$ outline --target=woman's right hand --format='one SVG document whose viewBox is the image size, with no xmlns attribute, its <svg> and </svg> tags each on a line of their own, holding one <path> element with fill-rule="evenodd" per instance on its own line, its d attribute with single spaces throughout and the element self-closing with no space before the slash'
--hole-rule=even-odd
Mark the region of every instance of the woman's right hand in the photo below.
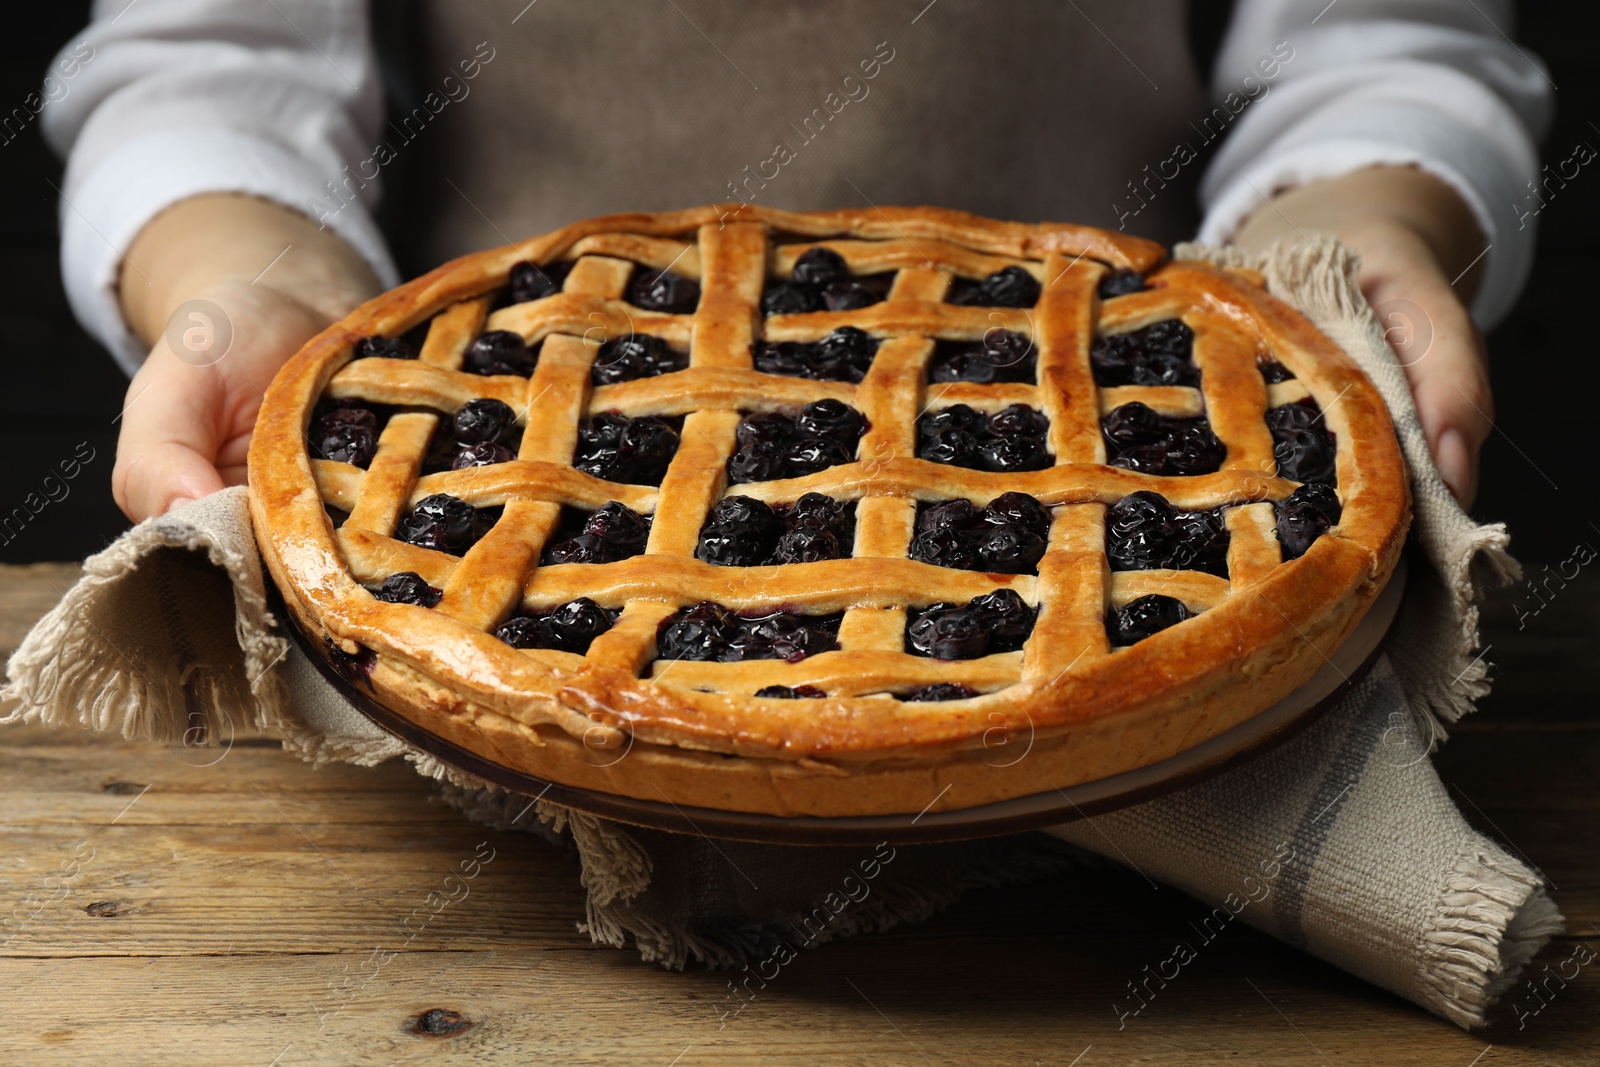
<svg viewBox="0 0 1600 1067">
<path fill-rule="evenodd" d="M 134 521 L 161 514 L 230 485 L 244 483 L 246 455 L 257 412 L 276 371 L 310 338 L 379 290 L 377 281 L 365 263 L 341 240 L 303 216 L 270 203 L 239 196 L 207 196 L 181 202 L 149 223 L 134 242 L 121 280 L 123 308 L 136 332 L 152 344 L 149 356 L 131 382 L 122 416 L 112 488 L 119 507 Z"/>
</svg>

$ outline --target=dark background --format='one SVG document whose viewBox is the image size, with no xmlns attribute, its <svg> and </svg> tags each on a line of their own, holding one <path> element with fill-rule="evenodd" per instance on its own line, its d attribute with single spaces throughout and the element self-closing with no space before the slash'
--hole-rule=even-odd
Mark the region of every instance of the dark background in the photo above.
<svg viewBox="0 0 1600 1067">
<path fill-rule="evenodd" d="M 0 518 L 16 506 L 85 441 L 96 455 L 72 483 L 68 498 L 48 505 L 17 538 L 0 547 L 0 562 L 77 559 L 102 547 L 128 525 L 112 502 L 109 483 L 125 379 L 107 354 L 75 324 L 59 281 L 56 209 L 61 167 L 42 142 L 36 119 L 21 137 L 0 147 L 0 321 L 8 376 L 0 397 Z M 1518 308 L 1489 338 L 1498 411 L 1497 429 L 1486 446 L 1478 517 L 1510 523 L 1517 555 L 1529 562 L 1560 562 L 1582 541 L 1600 542 L 1600 513 L 1586 494 L 1595 456 L 1595 414 L 1587 399 L 1600 394 L 1594 339 L 1596 258 L 1600 251 L 1600 165 L 1592 164 L 1553 197 L 1539 217 L 1539 258 Z M 1540 153 L 1551 164 L 1566 159 L 1580 140 L 1600 145 L 1598 67 L 1589 60 L 1587 41 L 1559 15 L 1560 4 L 1522 4 L 1520 44 L 1545 60 L 1557 89 L 1557 120 Z M 7 111 L 40 85 L 53 53 L 87 22 L 88 3 L 30 5 L 14 14 L 0 38 L 0 102 Z M 1214 47 L 1228 4 L 1197 0 L 1192 33 L 1199 49 Z"/>
</svg>

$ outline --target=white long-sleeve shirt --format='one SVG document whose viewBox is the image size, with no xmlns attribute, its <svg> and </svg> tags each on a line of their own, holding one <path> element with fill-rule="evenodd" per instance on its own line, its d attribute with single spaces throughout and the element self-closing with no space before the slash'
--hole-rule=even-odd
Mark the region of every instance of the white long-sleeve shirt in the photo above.
<svg viewBox="0 0 1600 1067">
<path fill-rule="evenodd" d="M 121 315 L 117 292 L 122 256 L 142 227 L 164 208 L 190 195 L 233 191 L 264 197 L 309 214 L 308 204 L 344 204 L 336 211 L 315 214 L 366 258 L 386 285 L 399 279 L 372 215 L 382 178 L 352 182 L 347 169 L 368 158 L 385 133 L 381 82 L 363 0 L 96 0 L 91 25 L 61 53 L 76 58 L 72 78 L 57 82 L 41 117 L 46 138 L 68 161 L 61 205 L 63 278 L 77 318 L 131 371 L 146 355 Z M 1552 86 L 1543 67 L 1511 41 L 1511 0 L 1240 0 L 1213 73 L 1211 95 L 1227 112 L 1226 136 L 1201 181 L 1202 240 L 1223 241 L 1274 192 L 1381 162 L 1414 164 L 1446 181 L 1462 195 L 1486 236 L 1486 274 L 1472 310 L 1482 325 L 1491 325 L 1510 309 L 1532 263 L 1534 230 L 1516 209 L 1539 170 L 1535 142 L 1549 122 Z M 1262 85 L 1261 60 L 1285 51 L 1293 53 Z M 1094 25 L 1108 41 L 1119 30 L 1108 7 Z M 1104 48 L 1087 30 L 1067 45 Z M 1105 201 L 1127 196 L 1125 189 L 1107 188 Z M 1170 19 L 1150 31 L 1178 34 Z M 1194 128 L 1208 127 L 1203 103 Z"/>
</svg>

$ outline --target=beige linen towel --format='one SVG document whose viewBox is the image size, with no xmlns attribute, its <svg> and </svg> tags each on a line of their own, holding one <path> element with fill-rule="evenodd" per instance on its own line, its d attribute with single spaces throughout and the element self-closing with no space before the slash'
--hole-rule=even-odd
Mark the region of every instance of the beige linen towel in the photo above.
<svg viewBox="0 0 1600 1067">
<path fill-rule="evenodd" d="M 679 968 L 691 959 L 728 967 L 930 915 L 974 885 L 1001 884 L 1086 864 L 1093 852 L 1134 866 L 1215 906 L 1206 930 L 1241 919 L 1465 1026 L 1482 1025 L 1491 1006 L 1562 923 L 1537 874 L 1463 821 L 1426 756 L 1448 726 L 1487 691 L 1487 668 L 1476 653 L 1478 583 L 1515 576 L 1502 526 L 1477 526 L 1460 510 L 1433 469 L 1403 375 L 1355 284 L 1355 261 L 1332 241 L 1279 249 L 1268 258 L 1187 245 L 1177 255 L 1260 269 L 1272 291 L 1297 306 L 1368 370 L 1390 405 L 1412 474 L 1416 563 L 1389 651 L 1333 710 L 1288 743 L 1209 781 L 1160 799 L 1037 834 L 872 851 L 721 842 L 630 827 L 502 791 L 398 742 L 357 713 L 274 626 L 242 488 L 223 492 L 136 528 L 86 563 L 84 577 L 34 629 L 8 664 L 8 717 L 118 731 L 126 737 L 194 744 L 246 725 L 275 732 L 304 759 L 369 765 L 401 756 L 441 784 L 445 798 L 475 819 L 569 839 L 580 855 L 588 906 L 583 928 L 597 941 L 621 947 L 631 938 L 644 959 Z M 871 862 L 872 891 L 859 900 L 841 897 L 838 886 Z M 1126 1019 L 1144 1005 L 1132 987 L 1114 1009 Z"/>
</svg>

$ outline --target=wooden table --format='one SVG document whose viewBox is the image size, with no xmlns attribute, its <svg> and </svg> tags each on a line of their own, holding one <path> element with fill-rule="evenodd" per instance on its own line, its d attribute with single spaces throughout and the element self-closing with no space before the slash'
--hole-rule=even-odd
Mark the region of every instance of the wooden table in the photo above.
<svg viewBox="0 0 1600 1067">
<path fill-rule="evenodd" d="M 639 962 L 633 952 L 596 947 L 574 928 L 584 909 L 574 859 L 532 838 L 482 830 L 442 805 L 408 766 L 311 768 L 266 739 L 237 739 L 228 750 L 176 752 L 81 731 L 0 726 L 0 929 L 0 982 L 13 1015 L 0 1031 L 0 1064 L 238 1064 L 563 1063 L 688 1065 L 756 1061 L 797 1064 L 1423 1064 L 1450 1067 L 1600 1063 L 1600 959 L 1588 965 L 1520 1028 L 1508 1017 L 1473 1035 L 1243 926 L 1235 926 L 1121 1032 L 1110 1005 L 1126 979 L 1168 948 L 1205 909 L 1171 888 L 1153 889 L 1134 873 L 1096 872 L 1011 889 L 975 892 L 936 920 L 803 953 L 739 1015 L 727 1018 L 727 977 L 698 969 L 673 974 Z M 1507 601 L 1489 611 L 1487 637 L 1502 674 L 1494 699 L 1460 728 L 1439 762 L 1469 818 L 1544 869 L 1575 936 L 1556 940 L 1541 957 L 1553 966 L 1583 944 L 1600 953 L 1600 734 L 1594 712 L 1600 688 L 1600 582 L 1587 578 L 1563 591 L 1521 631 Z M 76 575 L 71 565 L 0 567 L 0 652 L 6 653 Z M 409 935 L 400 924 L 447 890 L 443 878 L 474 857 L 486 858 L 464 897 Z"/>
</svg>

